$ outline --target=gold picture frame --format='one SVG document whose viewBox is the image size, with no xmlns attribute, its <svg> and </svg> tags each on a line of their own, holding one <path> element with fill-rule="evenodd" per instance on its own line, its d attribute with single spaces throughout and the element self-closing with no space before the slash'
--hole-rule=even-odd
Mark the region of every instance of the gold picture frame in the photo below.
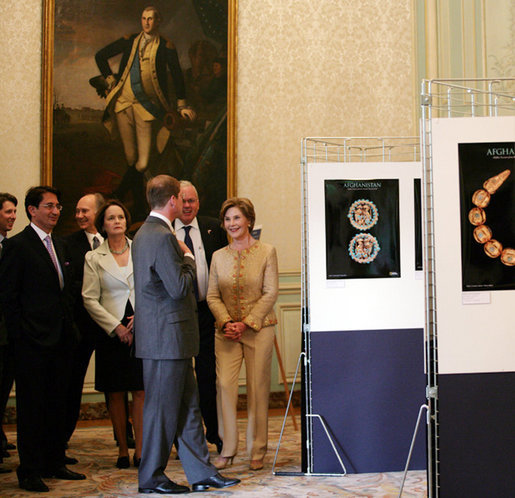
<svg viewBox="0 0 515 498">
<path fill-rule="evenodd" d="M 68 58 L 63 62 L 63 45 L 70 44 L 69 33 L 80 26 L 65 26 L 64 30 L 62 18 L 71 12 L 70 3 L 77 0 L 44 0 L 43 11 L 42 96 L 41 179 L 43 184 L 53 185 L 62 190 L 65 194 L 63 203 L 65 207 L 61 231 L 69 231 L 73 226 L 73 208 L 77 198 L 69 199 L 65 181 L 56 177 L 56 151 L 59 146 L 55 141 L 59 129 L 74 121 L 77 109 L 71 107 L 68 113 L 66 105 L 56 92 L 56 86 L 63 85 L 62 69 L 64 64 L 71 60 L 71 64 L 84 57 L 84 46 L 88 42 L 87 25 L 80 25 L 82 33 L 86 33 L 85 38 L 77 38 L 76 59 L 72 59 L 76 54 L 68 54 Z M 227 44 L 224 51 L 224 61 L 226 61 L 227 83 L 226 118 L 226 188 L 222 195 L 231 196 L 236 194 L 236 116 L 237 28 L 238 0 L 218 1 L 227 14 Z M 151 3 L 161 10 L 163 17 L 172 23 L 173 15 L 177 15 L 188 1 L 171 3 L 167 0 L 145 1 L 120 0 L 106 4 L 119 4 L 125 13 L 129 8 L 134 12 L 142 12 L 144 7 Z M 77 25 L 94 17 L 92 13 L 98 14 L 104 4 L 96 0 L 81 0 L 77 5 L 83 13 L 91 14 L 86 16 L 77 14 Z M 120 31 L 120 19 L 114 15 L 112 19 L 116 26 L 112 28 L 113 39 L 126 34 Z M 189 52 L 184 46 L 181 54 L 177 45 L 178 58 L 187 56 Z M 73 157 L 66 163 L 66 167 L 75 168 Z M 89 51 L 93 53 L 103 47 L 96 45 Z M 67 79 L 64 84 L 73 85 L 73 79 Z M 77 197 L 76 187 L 71 189 L 73 197 Z M 88 114 L 90 107 L 84 107 L 84 114 Z M 133 21 L 127 28 L 134 31 Z M 67 138 L 60 135 L 59 144 Z M 88 66 L 88 76 L 94 76 Z M 167 17 L 167 6 L 170 6 L 170 11 Z M 188 32 L 187 27 L 180 32 Z M 212 209 L 207 214 L 215 214 Z M 77 28 L 77 37 L 81 36 Z M 56 66 L 56 57 L 60 63 Z M 84 77 L 80 82 L 84 86 Z M 95 91 L 88 87 L 86 91 Z M 160 29 L 160 34 L 167 36 Z M 190 10 L 196 8 L 191 5 Z M 135 20 L 139 22 L 137 15 Z M 87 93 L 83 89 L 82 94 Z M 56 19 L 58 23 L 56 30 Z M 91 45 L 97 41 L 93 40 Z M 184 73 L 186 68 L 182 67 Z"/>
</svg>

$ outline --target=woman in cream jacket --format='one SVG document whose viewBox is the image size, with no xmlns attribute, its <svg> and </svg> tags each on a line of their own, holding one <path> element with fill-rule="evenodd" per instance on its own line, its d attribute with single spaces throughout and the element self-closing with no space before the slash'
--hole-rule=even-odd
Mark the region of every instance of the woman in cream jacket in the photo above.
<svg viewBox="0 0 515 498">
<path fill-rule="evenodd" d="M 133 399 L 133 422 L 136 446 L 134 457 L 134 465 L 138 467 L 141 456 L 143 404 L 144 400 L 143 381 L 141 360 L 133 357 L 130 350 L 133 342 L 134 284 L 131 254 L 131 241 L 125 236 L 129 220 L 129 214 L 123 204 L 113 200 L 107 202 L 99 211 L 95 223 L 98 230 L 106 240 L 96 249 L 86 253 L 82 294 L 85 307 L 93 319 L 107 333 L 99 341 L 96 348 L 95 365 L 95 389 L 107 393 L 109 411 L 119 446 L 119 456 L 116 464 L 117 468 L 126 468 L 130 466 L 126 435 L 126 422 L 125 393 L 131 390 Z"/>
</svg>

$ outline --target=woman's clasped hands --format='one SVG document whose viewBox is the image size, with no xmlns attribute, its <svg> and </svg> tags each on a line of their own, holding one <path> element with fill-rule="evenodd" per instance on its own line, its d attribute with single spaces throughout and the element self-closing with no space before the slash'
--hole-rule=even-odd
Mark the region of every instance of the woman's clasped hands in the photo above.
<svg viewBox="0 0 515 498">
<path fill-rule="evenodd" d="M 236 342 L 240 341 L 241 337 L 243 333 L 247 328 L 246 324 L 242 322 L 227 322 L 225 325 L 223 330 L 225 338 Z"/>
</svg>

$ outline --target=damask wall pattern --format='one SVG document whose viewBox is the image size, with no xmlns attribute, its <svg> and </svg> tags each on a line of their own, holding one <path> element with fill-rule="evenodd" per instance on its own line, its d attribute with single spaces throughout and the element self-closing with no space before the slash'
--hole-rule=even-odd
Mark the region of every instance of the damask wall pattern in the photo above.
<svg viewBox="0 0 515 498">
<path fill-rule="evenodd" d="M 0 116 L 0 191 L 8 191 L 17 196 L 22 206 L 25 192 L 29 186 L 40 183 L 40 119 L 41 97 L 41 28 L 42 0 L 19 0 L 15 2 L 0 2 L 0 29 L 4 42 L 4 48 L 0 53 L 0 90 L 2 105 Z M 15 231 L 20 231 L 26 224 L 24 209 L 18 208 L 18 220 L 15 226 Z"/>
<path fill-rule="evenodd" d="M 258 1 L 240 0 L 238 21 L 237 178 L 238 193 L 255 200 L 259 223 L 264 225 L 263 238 L 277 246 L 281 270 L 300 269 L 301 198 L 300 189 L 300 141 L 303 136 L 403 136 L 416 134 L 415 106 L 418 102 L 414 77 L 414 20 L 411 0 L 388 2 L 381 0 L 342 1 L 320 0 Z"/>
<path fill-rule="evenodd" d="M 264 225 L 263 238 L 277 246 L 281 271 L 299 271 L 300 264 L 300 139 L 307 136 L 399 136 L 416 134 L 419 85 L 416 62 L 415 33 L 424 27 L 416 23 L 414 8 L 424 3 L 407 0 L 386 1 L 382 0 L 279 0 L 238 0 L 237 144 L 237 187 L 239 195 L 247 195 L 256 203 L 258 222 Z M 8 47 L 0 53 L 0 86 L 3 108 L 0 118 L 0 155 L 1 189 L 10 191 L 22 199 L 27 187 L 40 181 L 41 36 L 42 0 L 20 0 L 16 2 L 0 2 L 0 28 Z M 480 37 L 487 71 L 474 77 L 509 76 L 513 74 L 514 24 L 515 8 L 510 0 L 495 0 L 496 10 L 491 8 L 494 0 L 481 0 L 482 9 L 473 11 L 484 18 L 475 20 L 476 36 Z M 436 55 L 438 59 L 458 51 L 463 48 L 444 45 Z M 453 22 L 459 30 L 469 12 L 465 10 Z M 22 229 L 26 219 L 21 209 L 15 231 Z M 464 45 L 478 45 L 464 35 Z M 439 32 L 445 27 L 434 26 Z"/>
</svg>

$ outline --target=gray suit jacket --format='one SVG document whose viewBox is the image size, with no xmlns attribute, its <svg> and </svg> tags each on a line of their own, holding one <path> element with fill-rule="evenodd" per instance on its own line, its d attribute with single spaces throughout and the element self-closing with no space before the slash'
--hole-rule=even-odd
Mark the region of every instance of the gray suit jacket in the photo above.
<svg viewBox="0 0 515 498">
<path fill-rule="evenodd" d="M 143 359 L 189 359 L 198 354 L 199 344 L 198 319 L 193 283 L 195 276 L 195 261 L 189 257 L 184 257 L 176 238 L 164 221 L 150 215 L 135 236 L 132 247 L 135 288 L 135 332 L 136 356 Z"/>
</svg>

